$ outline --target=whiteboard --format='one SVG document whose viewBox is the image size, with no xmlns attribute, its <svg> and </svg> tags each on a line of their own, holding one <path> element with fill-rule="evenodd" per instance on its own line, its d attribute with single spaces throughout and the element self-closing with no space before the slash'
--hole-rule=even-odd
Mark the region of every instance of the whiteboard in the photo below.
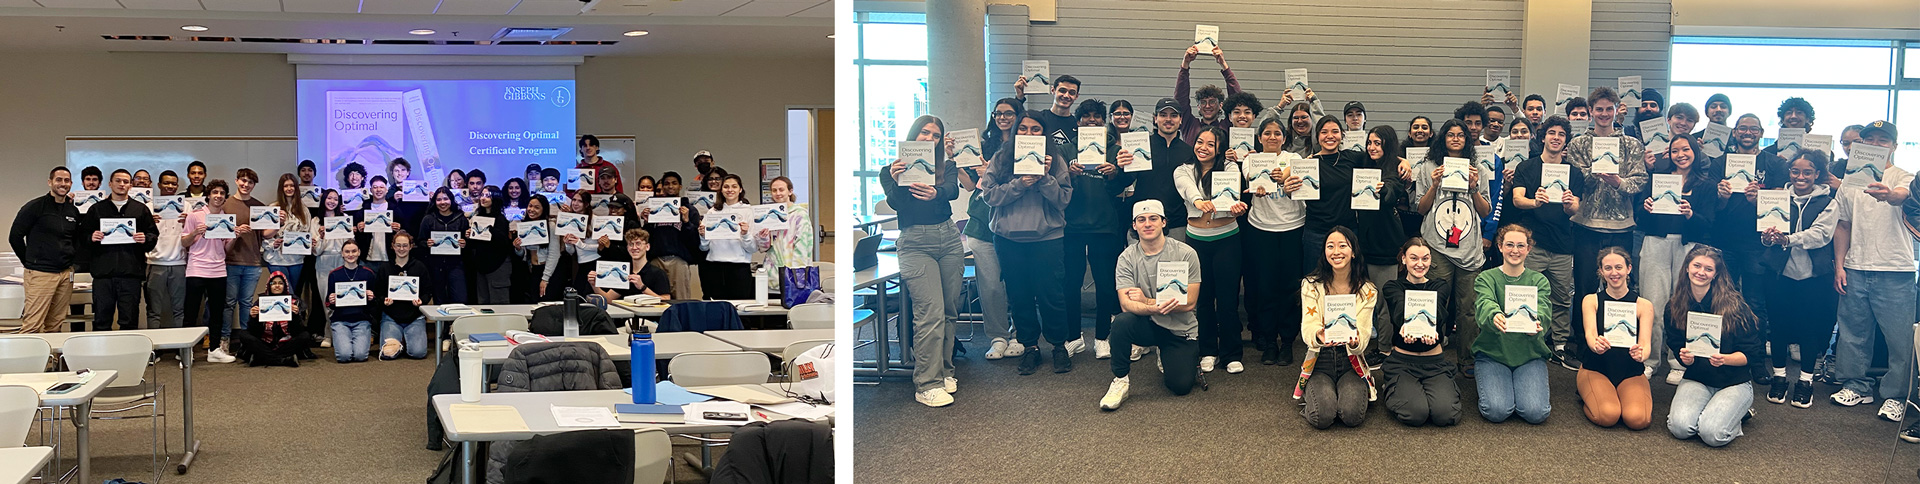
<svg viewBox="0 0 1920 484">
<path fill-rule="evenodd" d="M 75 189 L 79 189 L 79 173 L 85 166 L 97 166 L 107 175 L 118 169 L 137 170 L 148 169 L 156 184 L 162 171 L 173 170 L 181 177 L 184 188 L 188 163 L 198 160 L 208 165 L 208 178 L 230 180 L 238 168 L 249 167 L 258 172 L 263 181 L 277 178 L 281 173 L 293 173 L 298 165 L 296 140 L 292 137 L 234 137 L 230 138 L 208 137 L 167 137 L 143 138 L 121 137 L 69 137 L 66 142 L 68 168 L 74 173 Z"/>
</svg>

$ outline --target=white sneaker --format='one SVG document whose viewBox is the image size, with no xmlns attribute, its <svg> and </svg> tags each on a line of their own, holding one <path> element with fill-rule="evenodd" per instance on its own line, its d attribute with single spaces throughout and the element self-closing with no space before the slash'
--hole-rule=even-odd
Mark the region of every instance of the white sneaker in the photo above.
<svg viewBox="0 0 1920 484">
<path fill-rule="evenodd" d="M 223 348 L 215 348 L 209 352 L 207 358 L 209 363 L 231 363 L 236 361 L 236 358 L 230 355 Z"/>
<path fill-rule="evenodd" d="M 1244 372 L 1244 367 L 1240 361 L 1233 361 L 1226 364 L 1226 369 L 1229 374 L 1238 374 Z"/>
<path fill-rule="evenodd" d="M 1850 389 L 1843 389 L 1833 394 L 1830 399 L 1835 404 L 1850 407 L 1862 404 L 1869 404 L 1875 399 L 1871 396 L 1863 395 L 1855 392 Z"/>
<path fill-rule="evenodd" d="M 1900 422 L 1904 419 L 1905 406 L 1899 399 L 1886 399 L 1883 404 L 1877 415 L 1883 419 L 1894 422 Z"/>
<path fill-rule="evenodd" d="M 1164 375 L 1164 365 L 1163 358 L 1164 354 L 1160 355 L 1161 356 L 1156 356 L 1156 360 L 1155 362 L 1157 370 Z"/>
<path fill-rule="evenodd" d="M 325 348 L 332 348 L 331 339 L 322 339 L 320 343 L 320 347 Z"/>
<path fill-rule="evenodd" d="M 1010 342 L 1005 349 L 1003 356 L 1005 358 L 1015 358 L 1023 356 L 1026 350 L 1025 346 L 1016 342 Z"/>
<path fill-rule="evenodd" d="M 1145 354 L 1150 353 L 1153 348 L 1151 347 L 1144 347 L 1136 345 L 1133 345 L 1130 353 L 1130 361 L 1139 361 Z"/>
<path fill-rule="evenodd" d="M 1005 339 L 995 338 L 992 342 L 990 348 L 985 354 L 985 358 L 989 360 L 996 360 L 1005 357 L 1008 350 L 1008 343 Z"/>
<path fill-rule="evenodd" d="M 1119 377 L 1113 379 L 1107 392 L 1100 402 L 1101 409 L 1109 411 L 1116 410 L 1119 408 L 1125 399 L 1130 389 L 1130 380 L 1126 377 Z"/>
<path fill-rule="evenodd" d="M 1086 348 L 1085 338 L 1081 337 L 1067 342 L 1064 346 L 1070 356 L 1083 352 Z"/>
<path fill-rule="evenodd" d="M 943 407 L 951 404 L 955 401 L 950 394 L 941 388 L 934 388 L 916 394 L 916 400 L 921 403 L 930 407 Z"/>
<path fill-rule="evenodd" d="M 951 394 L 957 393 L 957 379 L 952 377 L 948 377 L 943 380 L 943 389 L 946 393 Z"/>
<path fill-rule="evenodd" d="M 1675 368 L 1670 370 L 1666 378 L 1666 382 L 1671 385 L 1679 385 L 1684 378 L 1684 370 L 1679 368 Z"/>
<path fill-rule="evenodd" d="M 1111 355 L 1111 349 L 1109 341 L 1104 339 L 1097 339 L 1095 342 L 1095 353 L 1096 359 L 1109 359 Z"/>
<path fill-rule="evenodd" d="M 1200 362 L 1200 371 L 1204 373 L 1214 371 L 1218 357 L 1212 356 L 1204 356 Z"/>
</svg>

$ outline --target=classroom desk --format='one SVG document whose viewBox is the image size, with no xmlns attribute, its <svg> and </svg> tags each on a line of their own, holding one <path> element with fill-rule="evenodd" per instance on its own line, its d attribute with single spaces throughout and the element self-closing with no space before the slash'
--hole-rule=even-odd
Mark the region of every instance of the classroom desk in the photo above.
<svg viewBox="0 0 1920 484">
<path fill-rule="evenodd" d="M 800 341 L 826 339 L 830 340 L 835 338 L 834 329 L 787 329 L 783 330 L 742 330 L 708 331 L 703 334 L 746 350 L 778 355 L 790 345 Z"/>
<path fill-rule="evenodd" d="M 55 353 L 60 352 L 68 338 L 79 336 L 106 334 L 141 334 L 151 339 L 155 350 L 177 350 L 183 378 L 182 384 L 185 454 L 176 468 L 176 474 L 186 474 L 197 454 L 201 442 L 194 437 L 193 413 L 193 389 L 191 371 L 194 359 L 193 348 L 207 335 L 208 327 L 194 327 L 73 333 L 36 333 L 31 335 L 47 340 Z"/>
<path fill-rule="evenodd" d="M 869 233 L 880 233 L 879 226 L 897 220 L 897 214 L 871 214 L 866 216 L 857 218 L 852 226 L 857 230 L 865 231 Z"/>
<path fill-rule="evenodd" d="M 729 300 L 723 301 L 735 304 L 738 315 L 742 317 L 763 316 L 785 316 L 789 314 L 789 309 L 782 307 L 779 297 L 769 297 L 767 305 L 759 305 L 753 300 Z M 669 306 L 665 305 L 647 306 L 628 306 L 618 303 L 612 303 L 610 307 L 621 307 L 639 317 L 646 318 L 657 318 L 662 317 Z"/>
<path fill-rule="evenodd" d="M 855 375 L 880 377 L 905 375 L 911 368 L 909 357 L 903 355 L 899 365 L 892 364 L 887 334 L 889 330 L 886 283 L 900 279 L 897 254 L 879 254 L 877 258 L 877 264 L 873 267 L 854 272 L 854 283 L 851 289 L 856 293 L 864 289 L 873 289 L 875 293 L 877 319 L 875 325 L 876 331 L 877 357 L 873 367 L 864 368 L 856 360 Z M 911 310 L 904 307 L 900 309 L 900 322 L 902 328 L 911 328 Z M 903 337 L 901 350 L 904 354 L 910 350 L 910 337 Z M 903 283 L 898 286 L 903 303 L 909 296 Z"/>
<path fill-rule="evenodd" d="M 16 448 L 0 448 L 0 483 L 7 483 L 26 484 L 31 481 L 36 471 L 46 465 L 50 460 L 53 453 L 53 447 L 18 447 Z"/>
<path fill-rule="evenodd" d="M 453 321 L 464 315 L 449 315 L 439 312 L 439 305 L 426 305 L 420 307 L 423 316 L 428 322 L 428 331 L 434 342 L 433 346 L 436 364 L 442 358 L 444 349 L 440 338 L 433 336 L 442 334 L 439 327 L 442 323 Z M 477 311 L 482 308 L 494 310 L 494 314 L 506 314 L 517 315 L 527 318 L 530 322 L 535 305 L 531 304 L 508 304 L 504 305 L 469 305 Z M 606 308 L 609 318 L 617 321 L 635 318 L 634 314 L 626 309 L 610 305 Z"/>
<path fill-rule="evenodd" d="M 60 407 L 69 407 L 73 409 L 73 414 L 70 420 L 76 428 L 76 453 L 78 482 L 90 482 L 90 413 L 93 399 L 117 378 L 117 372 L 113 370 L 100 370 L 88 383 L 67 393 L 54 395 L 42 393 L 39 398 L 41 406 Z M 31 377 L 43 377 L 48 374 L 0 374 L 0 385 L 23 384 L 25 379 Z M 74 381 L 73 372 L 52 372 L 66 376 L 61 381 Z M 0 467 L 6 467 L 4 459 L 0 459 Z M 30 468 L 26 475 L 31 476 L 32 472 Z M 45 458 L 40 464 L 45 465 Z"/>
<path fill-rule="evenodd" d="M 611 407 L 616 404 L 632 403 L 632 396 L 621 390 L 594 390 L 590 391 L 489 393 L 481 395 L 477 405 L 506 405 L 516 407 L 528 430 L 523 432 L 477 433 L 463 433 L 450 414 L 450 405 L 463 403 L 459 394 L 436 395 L 432 399 L 434 410 L 444 425 L 447 440 L 458 443 L 457 473 L 460 477 L 459 482 L 471 484 L 479 480 L 475 467 L 479 442 L 509 441 L 526 440 L 538 435 L 548 435 L 574 430 L 590 430 L 583 428 L 561 428 L 554 421 L 550 409 L 552 405 L 569 406 L 600 406 Z M 647 424 L 621 424 L 626 429 L 660 428 L 670 433 L 705 434 L 733 432 L 738 426 L 730 425 Z M 784 394 L 777 384 L 762 384 L 758 386 L 775 394 Z"/>
<path fill-rule="evenodd" d="M 690 352 L 736 351 L 741 348 L 699 332 L 668 332 L 666 333 L 655 333 L 650 337 L 654 340 L 656 360 L 668 360 L 677 355 Z M 626 335 L 593 335 L 580 337 L 584 339 L 601 338 L 607 342 L 602 345 L 612 359 L 619 361 L 631 361 L 631 350 Z M 503 344 L 491 344 L 481 346 L 483 363 L 487 365 L 499 365 L 507 361 L 514 346 Z"/>
</svg>

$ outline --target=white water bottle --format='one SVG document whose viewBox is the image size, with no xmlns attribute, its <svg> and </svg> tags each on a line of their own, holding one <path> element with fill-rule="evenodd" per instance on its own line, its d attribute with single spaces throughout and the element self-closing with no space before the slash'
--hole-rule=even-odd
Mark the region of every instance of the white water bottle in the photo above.
<svg viewBox="0 0 1920 484">
<path fill-rule="evenodd" d="M 757 304 L 761 306 L 766 306 L 768 302 L 768 275 L 766 265 L 761 265 L 755 271 L 755 280 L 754 291 L 757 295 L 756 300 Z"/>
<path fill-rule="evenodd" d="M 461 401 L 470 403 L 479 401 L 484 383 L 482 352 L 477 345 L 467 341 L 462 341 L 459 345 L 458 356 L 460 372 Z"/>
</svg>

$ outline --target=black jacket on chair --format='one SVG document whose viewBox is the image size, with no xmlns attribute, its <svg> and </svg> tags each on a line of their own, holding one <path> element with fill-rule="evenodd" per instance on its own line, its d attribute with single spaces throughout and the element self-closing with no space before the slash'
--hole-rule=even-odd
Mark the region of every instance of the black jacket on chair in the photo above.
<svg viewBox="0 0 1920 484">
<path fill-rule="evenodd" d="M 756 422 L 743 426 L 734 433 L 726 453 L 720 457 L 713 472 L 711 482 L 715 484 L 811 483 L 816 484 L 830 483 L 834 481 L 832 431 L 827 425 L 795 419 L 768 423 Z"/>
<path fill-rule="evenodd" d="M 580 430 L 540 436 L 518 443 L 507 457 L 503 473 L 506 484 L 630 483 L 634 481 L 635 434 L 632 430 L 608 429 L 604 430 Z"/>
</svg>

